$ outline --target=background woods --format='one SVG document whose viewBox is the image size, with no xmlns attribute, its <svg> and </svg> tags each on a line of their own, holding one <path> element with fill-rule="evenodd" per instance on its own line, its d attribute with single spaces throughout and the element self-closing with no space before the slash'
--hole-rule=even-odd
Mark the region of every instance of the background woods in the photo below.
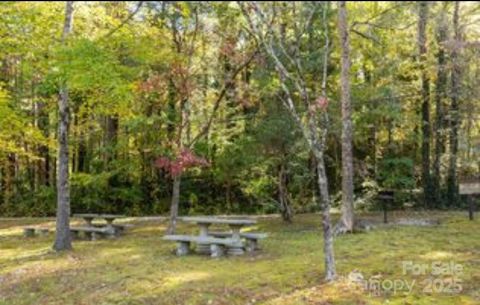
<svg viewBox="0 0 480 305">
<path fill-rule="evenodd" d="M 353 172 L 353 198 L 344 198 L 344 202 L 354 201 L 356 208 L 375 209 L 373 198 L 378 189 L 397 189 L 396 207 L 443 208 L 461 208 L 464 204 L 458 194 L 458 177 L 478 175 L 480 164 L 479 40 L 480 30 L 477 25 L 479 3 L 433 2 L 418 4 L 412 2 L 323 4 L 309 2 L 264 4 L 225 2 L 196 3 L 147 1 L 127 2 L 73 2 L 73 27 L 65 31 L 65 3 L 55 2 L 34 3 L 6 2 L 0 6 L 0 211 L 5 216 L 30 215 L 34 216 L 55 215 L 57 201 L 69 202 L 56 182 L 59 175 L 70 177 L 70 207 L 73 212 L 87 211 L 136 215 L 166 213 L 180 214 L 263 213 L 280 212 L 286 221 L 294 221 L 294 212 L 320 211 L 326 201 L 337 207 L 341 204 L 342 176 L 342 158 L 349 158 L 349 153 L 341 155 L 352 133 L 353 166 L 343 164 Z M 348 16 L 339 33 L 339 9 L 346 9 Z M 68 113 L 61 107 L 67 91 Z M 323 173 L 328 184 L 319 186 Z M 68 163 L 61 161 L 67 151 Z M 68 125 L 68 138 L 63 134 Z"/>
</svg>

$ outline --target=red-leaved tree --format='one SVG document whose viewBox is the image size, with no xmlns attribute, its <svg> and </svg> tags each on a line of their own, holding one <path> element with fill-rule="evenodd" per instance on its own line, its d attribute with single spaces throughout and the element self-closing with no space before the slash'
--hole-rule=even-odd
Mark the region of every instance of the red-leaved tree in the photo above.
<svg viewBox="0 0 480 305">
<path fill-rule="evenodd" d="M 186 169 L 199 166 L 208 166 L 209 162 L 204 158 L 196 155 L 190 150 L 185 148 L 173 159 L 164 156 L 157 158 L 155 162 L 155 166 L 164 170 L 168 173 L 173 177 L 175 177 L 183 173 Z"/>
</svg>

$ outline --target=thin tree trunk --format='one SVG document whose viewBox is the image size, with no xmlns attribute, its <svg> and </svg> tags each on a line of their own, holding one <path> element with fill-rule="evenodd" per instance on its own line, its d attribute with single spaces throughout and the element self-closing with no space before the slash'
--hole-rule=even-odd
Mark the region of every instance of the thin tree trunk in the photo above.
<svg viewBox="0 0 480 305">
<path fill-rule="evenodd" d="M 333 237 L 330 215 L 330 199 L 328 187 L 328 181 L 326 173 L 325 164 L 323 153 L 327 134 L 327 130 L 325 130 L 323 135 L 321 145 L 317 139 L 317 145 L 313 145 L 313 150 L 316 160 L 319 188 L 322 206 L 322 223 L 324 242 L 324 247 L 325 279 L 328 281 L 333 281 L 336 277 L 336 269 L 334 256 Z M 327 97 L 327 87 L 326 89 L 328 63 L 330 48 L 330 43 L 328 27 L 328 14 L 330 4 L 328 1 L 324 3 L 323 14 L 323 23 L 325 34 L 325 44 L 323 70 L 322 85 L 322 93 L 325 98 Z M 311 124 L 310 130 L 315 137 L 318 137 L 316 131 L 315 125 Z M 324 113 L 324 119 L 328 125 L 328 113 Z"/>
<path fill-rule="evenodd" d="M 0 205 L 4 205 L 6 204 L 5 197 L 5 193 L 6 175 L 6 164 L 4 163 L 0 163 Z"/>
<path fill-rule="evenodd" d="M 37 165 L 38 181 L 40 185 L 44 185 L 48 186 L 50 185 L 49 170 L 49 150 L 48 145 L 40 145 L 39 150 L 39 155 L 43 160 L 37 161 Z M 37 124 L 39 129 L 40 129 L 47 140 L 49 137 L 49 120 L 48 113 L 45 109 L 45 106 L 43 102 L 38 101 L 36 106 L 38 113 L 38 120 Z"/>
<path fill-rule="evenodd" d="M 231 213 L 233 212 L 232 199 L 232 185 L 230 176 L 229 176 L 227 177 L 226 177 L 225 196 L 227 211 Z"/>
<path fill-rule="evenodd" d="M 78 151 L 78 165 L 77 163 L 78 168 L 78 172 L 88 172 L 87 168 L 87 155 L 86 138 L 86 134 L 82 131 L 81 131 L 79 136 Z"/>
<path fill-rule="evenodd" d="M 348 23 L 347 16 L 346 1 L 339 1 L 338 22 L 341 47 L 341 96 L 342 118 L 342 213 L 340 221 L 336 228 L 336 232 L 352 232 L 354 224 L 353 189 L 353 164 L 352 141 L 352 129 L 350 91 L 349 74 L 350 67 L 349 50 Z"/>
<path fill-rule="evenodd" d="M 280 208 L 282 218 L 284 222 L 291 223 L 292 221 L 293 215 L 291 207 L 289 203 L 289 200 L 286 180 L 285 167 L 283 163 L 282 161 L 282 163 L 279 167 L 278 178 L 278 192 Z"/>
<path fill-rule="evenodd" d="M 15 155 L 12 153 L 8 153 L 6 162 L 5 171 L 4 187 L 3 194 L 3 199 L 5 204 L 10 205 L 13 203 L 13 197 L 15 193 L 14 185 L 15 175 Z"/>
<path fill-rule="evenodd" d="M 281 87 L 285 96 L 280 98 L 296 122 L 316 159 L 318 176 L 318 184 L 321 200 L 324 246 L 325 278 L 328 282 L 334 280 L 336 276 L 333 245 L 333 237 L 330 218 L 330 203 L 327 178 L 326 174 L 323 154 L 327 131 L 328 121 L 328 115 L 325 110 L 320 112 L 314 111 L 308 111 L 307 116 L 307 122 L 304 121 L 297 111 L 292 92 L 288 85 L 288 79 L 292 80 L 300 100 L 304 107 L 311 109 L 312 103 L 310 94 L 303 80 L 303 76 L 299 76 L 296 72 L 292 73 L 287 69 L 282 61 L 282 57 L 277 52 L 276 43 L 278 43 L 283 50 L 287 49 L 281 38 L 275 43 L 265 39 L 256 22 L 250 18 L 252 11 L 263 23 L 265 14 L 257 3 L 252 3 L 248 10 L 242 2 L 238 2 L 250 26 L 253 31 L 259 34 L 258 37 L 266 52 L 274 62 L 279 78 Z M 322 94 L 321 98 L 327 101 L 326 88 L 327 65 L 329 49 L 329 44 L 327 14 L 329 3 L 323 3 L 323 17 L 325 34 L 324 65 L 322 88 Z M 318 127 L 320 126 L 318 119 L 319 114 L 323 118 L 322 135 L 319 135 Z M 299 50 L 298 42 L 293 42 L 287 47 Z M 297 69 L 301 70 L 301 64 L 300 59 L 293 62 L 297 65 Z M 299 56 L 298 53 L 293 56 Z"/>
<path fill-rule="evenodd" d="M 429 4 L 428 2 L 419 2 L 418 34 L 419 61 L 421 64 L 421 79 L 422 87 L 421 91 L 422 99 L 421 114 L 422 144 L 421 148 L 422 154 L 422 180 L 424 195 L 424 204 L 426 208 L 429 208 L 432 202 L 432 188 L 430 170 L 430 100 L 429 102 L 430 96 L 429 92 L 430 90 L 430 84 L 425 65 L 426 65 L 427 48 L 426 45 L 426 32 Z"/>
<path fill-rule="evenodd" d="M 372 152 L 372 158 L 373 176 L 375 180 L 377 177 L 378 168 L 377 163 L 377 126 L 373 125 L 375 126 L 372 126 L 372 134 L 371 138 Z"/>
<path fill-rule="evenodd" d="M 174 177 L 172 193 L 172 198 L 170 211 L 171 211 L 170 221 L 170 225 L 167 231 L 168 234 L 173 234 L 175 233 L 178 214 L 180 194 L 181 178 L 181 174 L 179 174 Z M 188 101 L 185 99 L 181 101 L 180 108 L 181 113 L 179 123 L 179 127 L 177 135 L 176 145 L 179 150 L 177 151 L 181 152 L 183 148 L 182 142 L 184 126 L 184 122 L 188 122 L 188 117 L 185 110 L 185 103 Z"/>
<path fill-rule="evenodd" d="M 72 173 L 76 173 L 78 170 L 78 146 L 76 142 L 75 144 L 70 146 L 70 150 L 71 154 L 69 159 L 70 159 L 71 164 L 70 168 Z M 77 109 L 73 109 L 73 110 L 70 117 L 70 121 L 73 126 L 74 127 L 69 130 L 73 130 L 69 133 L 73 139 L 78 139 L 78 122 Z"/>
<path fill-rule="evenodd" d="M 71 242 L 69 217 L 70 213 L 69 167 L 68 142 L 68 121 L 69 109 L 68 100 L 69 98 L 67 84 L 62 84 L 60 89 L 59 112 L 58 143 L 59 143 L 58 162 L 57 197 L 56 234 L 55 241 L 53 247 L 56 251 L 68 250 L 72 248 Z M 67 0 L 65 12 L 65 19 L 62 37 L 62 42 L 66 44 L 66 40 L 72 29 L 73 13 L 73 2 Z"/>
<path fill-rule="evenodd" d="M 447 183 L 447 197 L 448 205 L 453 206 L 455 205 L 458 199 L 457 167 L 458 139 L 459 112 L 458 102 L 460 90 L 460 66 L 458 60 L 458 53 L 460 41 L 461 41 L 459 23 L 459 1 L 455 1 L 455 5 L 453 19 L 454 43 L 451 55 L 452 66 L 451 79 L 451 96 L 450 119 L 450 139 L 449 137 L 450 153 Z"/>
<path fill-rule="evenodd" d="M 333 235 L 330 216 L 330 200 L 328 188 L 328 182 L 325 169 L 325 165 L 322 151 L 316 151 L 315 155 L 316 159 L 317 170 L 318 178 L 318 186 L 320 191 L 322 214 L 322 223 L 324 243 L 325 266 L 326 280 L 331 281 L 335 279 L 336 275 L 335 261 L 334 256 L 333 239 Z"/>
<path fill-rule="evenodd" d="M 446 67 L 445 46 L 443 45 L 447 39 L 447 33 L 448 27 L 446 23 L 446 4 L 443 4 L 443 7 L 438 18 L 437 33 L 437 40 L 438 48 L 437 59 L 438 65 L 437 69 L 436 92 L 436 99 L 435 104 L 436 108 L 435 129 L 435 145 L 432 182 L 434 200 L 436 207 L 442 206 L 442 200 L 441 195 L 442 191 L 441 186 L 441 157 L 445 150 L 445 141 L 444 130 L 445 126 L 444 109 L 444 103 L 446 99 L 447 72 Z"/>
<path fill-rule="evenodd" d="M 89 154 L 88 142 L 89 138 L 87 136 L 89 133 L 89 129 L 90 127 L 88 123 L 88 117 L 90 110 L 89 108 L 85 107 L 85 109 L 79 111 L 78 125 L 82 127 L 79 128 L 78 143 L 77 156 L 77 168 L 78 172 L 88 172 L 88 152 Z"/>
<path fill-rule="evenodd" d="M 176 230 L 177 219 L 178 215 L 179 204 L 180 194 L 181 179 L 181 175 L 178 175 L 174 177 L 172 198 L 170 210 L 170 222 L 169 226 L 167 230 L 167 234 L 174 234 Z"/>
<path fill-rule="evenodd" d="M 112 162 L 116 157 L 116 153 L 115 153 L 118 135 L 119 120 L 117 115 L 108 115 L 105 120 L 105 128 L 107 149 L 106 158 L 106 168 L 110 168 Z"/>
<path fill-rule="evenodd" d="M 33 162 L 32 160 L 33 180 L 33 188 L 34 192 L 37 192 L 39 187 L 41 183 L 42 174 L 41 173 L 41 161 L 39 160 L 34 160 Z M 36 100 L 35 91 L 35 85 L 34 81 L 32 81 L 31 86 L 31 91 L 33 104 L 34 124 L 35 128 L 39 129 L 39 116 L 40 118 L 39 104 Z M 38 153 L 40 152 L 39 147 L 40 146 L 34 146 L 33 150 L 34 149 L 36 149 Z"/>
<path fill-rule="evenodd" d="M 225 112 L 226 126 L 225 126 L 228 131 L 228 136 L 232 136 L 236 124 L 233 119 L 237 113 L 236 94 L 236 88 L 235 79 L 233 79 L 226 85 L 225 102 L 226 108 Z M 229 80 L 233 69 L 231 61 L 228 54 L 228 48 L 233 48 L 234 45 L 232 41 L 233 39 L 229 37 L 226 37 L 223 42 L 223 47 L 226 51 L 221 54 L 220 60 L 223 64 L 224 79 Z M 232 42 L 232 46 L 228 45 Z M 231 52 L 233 53 L 233 49 Z"/>
</svg>

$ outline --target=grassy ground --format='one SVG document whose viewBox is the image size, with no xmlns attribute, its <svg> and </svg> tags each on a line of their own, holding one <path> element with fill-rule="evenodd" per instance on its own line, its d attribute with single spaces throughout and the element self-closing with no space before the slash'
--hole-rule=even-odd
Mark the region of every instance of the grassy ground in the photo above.
<svg viewBox="0 0 480 305">
<path fill-rule="evenodd" d="M 119 304 L 129 305 L 142 304 L 340 304 L 480 304 L 480 220 L 468 221 L 465 214 L 449 213 L 432 213 L 410 217 L 442 218 L 441 225 L 433 227 L 396 226 L 380 227 L 371 232 L 342 236 L 335 240 L 337 267 L 340 278 L 336 283 L 323 283 L 323 261 L 319 215 L 298 215 L 292 225 L 285 225 L 277 218 L 260 219 L 256 230 L 268 232 L 270 236 L 262 245 L 264 251 L 243 257 L 215 259 L 193 255 L 179 258 L 171 254 L 176 245 L 161 240 L 166 224 L 158 221 L 128 220 L 136 226 L 116 240 L 74 241 L 74 252 L 58 254 L 51 251 L 53 236 L 25 238 L 21 234 L 21 227 L 26 224 L 41 223 L 53 226 L 52 219 L 0 219 L 0 304 L 56 304 L 60 305 L 75 304 L 96 305 Z M 411 261 L 417 264 L 430 264 L 434 262 L 452 262 L 463 265 L 463 272 L 452 275 L 432 276 L 430 268 L 424 275 L 403 274 L 402 261 Z M 353 272 L 367 279 L 375 278 L 386 285 L 380 294 L 351 283 Z M 390 281 L 415 282 L 412 292 L 388 290 Z M 437 292 L 438 288 L 452 288 L 452 280 L 456 280 L 463 290 L 459 293 Z M 180 232 L 195 232 L 195 227 L 181 225 Z M 429 280 L 436 285 L 432 292 L 426 291 Z"/>
</svg>

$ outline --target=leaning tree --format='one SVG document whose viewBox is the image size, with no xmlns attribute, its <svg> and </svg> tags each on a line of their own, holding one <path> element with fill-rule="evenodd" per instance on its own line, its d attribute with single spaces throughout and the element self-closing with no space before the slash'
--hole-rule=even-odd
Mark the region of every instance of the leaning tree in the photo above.
<svg viewBox="0 0 480 305">
<path fill-rule="evenodd" d="M 328 116 L 327 111 L 328 101 L 326 89 L 329 48 L 328 18 L 329 2 L 318 3 L 312 2 L 295 3 L 273 3 L 239 2 L 240 7 L 247 22 L 249 31 L 270 60 L 276 72 L 273 82 L 278 84 L 278 99 L 285 107 L 302 133 L 315 159 L 318 178 L 318 186 L 321 197 L 322 218 L 326 277 L 327 281 L 333 280 L 336 275 L 334 256 L 332 227 L 330 217 L 330 201 L 326 171 L 325 167 L 324 154 L 328 123 Z M 317 50 L 321 50 L 323 65 L 313 64 L 318 56 Z M 323 31 L 318 32 L 312 30 L 318 21 Z"/>
</svg>

